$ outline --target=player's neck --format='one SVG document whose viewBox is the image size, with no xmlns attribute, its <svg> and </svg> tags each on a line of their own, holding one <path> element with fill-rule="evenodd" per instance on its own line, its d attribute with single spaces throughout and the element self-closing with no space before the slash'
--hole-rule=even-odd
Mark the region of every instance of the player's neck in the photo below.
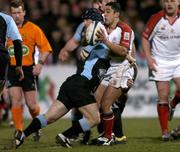
<svg viewBox="0 0 180 152">
<path fill-rule="evenodd" d="M 17 25 L 18 28 L 22 28 L 23 24 L 24 24 L 24 20 L 18 24 Z"/>
<path fill-rule="evenodd" d="M 170 22 L 168 23 L 173 24 L 177 18 L 178 16 L 178 11 L 175 12 L 171 14 L 166 13 L 165 16 L 165 18 Z"/>
<path fill-rule="evenodd" d="M 172 13 L 165 12 L 167 13 L 165 13 L 165 17 L 169 19 L 176 18 L 178 14 L 178 10 Z"/>
<path fill-rule="evenodd" d="M 119 19 L 118 19 L 116 20 L 112 23 L 112 24 L 108 26 L 108 33 L 110 33 L 116 28 L 119 21 Z"/>
<path fill-rule="evenodd" d="M 18 24 L 17 27 L 20 28 L 22 27 L 22 24 Z"/>
</svg>

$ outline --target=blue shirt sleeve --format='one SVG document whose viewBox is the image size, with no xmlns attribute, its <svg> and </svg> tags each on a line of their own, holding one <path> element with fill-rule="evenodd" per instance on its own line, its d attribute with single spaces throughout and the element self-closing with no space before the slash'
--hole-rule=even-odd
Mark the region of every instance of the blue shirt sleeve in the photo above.
<svg viewBox="0 0 180 152">
<path fill-rule="evenodd" d="M 81 38 L 84 27 L 85 26 L 83 22 L 77 27 L 77 28 L 73 37 L 76 41 L 81 41 Z"/>
<path fill-rule="evenodd" d="M 88 45 L 84 47 L 84 50 L 86 50 L 86 52 L 91 53 L 100 58 L 106 59 L 107 57 L 108 59 L 108 51 L 109 51 L 108 47 L 104 44 L 99 42 L 100 43 L 98 43 L 95 45 Z M 82 33 L 85 26 L 83 22 L 77 27 L 77 28 L 75 33 L 73 37 L 75 40 L 80 42 L 82 37 Z"/>
<path fill-rule="evenodd" d="M 7 24 L 7 32 L 6 33 L 7 37 L 13 40 L 21 40 L 22 42 L 22 39 L 17 27 L 16 24 L 11 16 L 7 15 L 3 16 L 6 18 L 4 18 Z"/>
</svg>

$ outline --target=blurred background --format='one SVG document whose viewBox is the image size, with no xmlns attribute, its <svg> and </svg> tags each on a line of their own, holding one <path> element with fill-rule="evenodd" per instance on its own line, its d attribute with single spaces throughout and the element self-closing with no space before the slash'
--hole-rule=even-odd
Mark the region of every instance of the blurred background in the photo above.
<svg viewBox="0 0 180 152">
<path fill-rule="evenodd" d="M 39 100 L 41 104 L 43 110 L 42 112 L 46 111 L 49 104 L 55 99 L 59 89 L 59 87 L 65 79 L 76 71 L 76 65 L 78 62 L 78 56 L 76 50 L 72 54 L 71 60 L 65 63 L 60 63 L 58 56 L 59 52 L 64 45 L 73 35 L 77 26 L 82 20 L 80 16 L 83 10 L 87 8 L 91 7 L 91 0 L 24 0 L 26 9 L 27 10 L 26 15 L 27 19 L 35 23 L 40 26 L 45 33 L 53 49 L 53 52 L 46 63 L 40 76 L 39 87 Z M 151 15 L 157 12 L 161 9 L 160 4 L 160 0 L 120 0 L 118 1 L 121 5 L 122 11 L 122 20 L 129 24 L 135 32 L 135 43 L 137 50 L 136 58 L 138 66 L 139 71 L 137 79 L 134 86 L 129 93 L 129 97 L 124 116 L 131 117 L 152 117 L 156 116 L 156 106 L 157 94 L 155 86 L 153 82 L 149 82 L 148 77 L 148 70 L 146 61 L 145 56 L 142 50 L 141 45 L 141 34 L 147 21 Z M 0 0 L 0 6 L 3 11 L 8 12 L 9 6 L 8 8 L 9 0 Z M 175 89 L 172 82 L 172 87 L 171 92 Z M 180 113 L 176 113 L 176 115 L 180 115 Z M 174 95 L 171 93 L 171 97 Z"/>
</svg>

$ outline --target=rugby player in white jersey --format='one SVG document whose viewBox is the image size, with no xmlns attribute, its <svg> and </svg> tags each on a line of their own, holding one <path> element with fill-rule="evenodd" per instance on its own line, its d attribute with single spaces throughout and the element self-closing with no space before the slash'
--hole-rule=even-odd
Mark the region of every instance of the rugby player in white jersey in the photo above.
<svg viewBox="0 0 180 152">
<path fill-rule="evenodd" d="M 171 135 L 169 134 L 168 125 L 169 100 L 170 84 L 169 85 L 170 80 L 173 80 L 177 88 L 178 93 L 180 90 L 180 27 L 180 21 L 179 0 L 162 0 L 163 10 L 155 14 L 150 18 L 142 35 L 142 46 L 146 56 L 148 65 L 150 72 L 149 79 L 155 81 L 157 89 L 158 95 L 158 99 L 157 108 L 162 135 L 162 141 L 168 141 L 171 139 Z"/>
<path fill-rule="evenodd" d="M 113 131 L 115 135 L 116 143 L 124 143 L 127 141 L 127 137 L 124 135 L 123 130 L 122 124 L 121 115 L 124 109 L 126 101 L 127 101 L 127 92 L 123 92 L 123 93 L 117 101 L 115 106 L 112 107 L 115 117 Z M 64 48 L 60 51 L 59 56 L 60 59 L 65 59 L 69 56 L 69 52 L 78 46 L 80 41 L 79 39 L 81 34 L 78 29 L 74 37 L 67 42 Z M 99 10 L 99 11 L 103 13 L 104 12 L 106 3 L 110 2 L 114 2 L 117 0 L 94 0 L 93 3 L 93 8 L 95 8 Z M 71 113 L 71 114 L 72 125 L 74 125 L 78 120 L 82 118 L 82 115 L 77 109 L 73 109 Z M 100 87 L 99 86 L 95 94 L 95 97 L 98 103 L 100 103 L 103 92 L 106 89 L 103 89 Z M 68 131 L 68 129 L 61 133 L 73 141 L 78 141 L 78 135 L 73 134 L 71 133 L 67 133 Z M 87 144 L 90 137 L 90 133 L 91 132 L 88 131 L 84 132 L 83 139 L 80 143 Z M 98 126 L 98 133 L 101 134 L 103 133 L 103 127 L 101 122 Z M 81 51 L 81 53 L 80 53 L 82 58 L 86 58 L 83 56 L 85 52 L 86 53 L 88 54 L 89 50 L 85 50 L 87 51 Z M 91 139 L 93 140 L 89 143 L 92 144 L 96 144 L 97 139 Z M 86 16 L 90 16 L 90 12 L 89 12 L 84 16 L 83 18 Z M 133 80 L 129 81 L 129 85 L 132 85 L 133 81 L 131 81 Z M 98 50 L 97 54 L 99 52 Z"/>
<path fill-rule="evenodd" d="M 133 47 L 134 33 L 130 27 L 119 19 L 120 15 L 120 7 L 119 3 L 115 2 L 111 2 L 106 4 L 105 9 L 105 13 L 104 13 L 106 29 L 108 33 L 108 37 L 107 38 L 103 30 L 99 31 L 97 34 L 98 38 L 99 36 L 99 41 L 103 42 L 110 50 L 110 55 L 115 55 L 116 58 L 111 58 L 111 66 L 106 73 L 104 78 L 99 86 L 97 90 L 101 90 L 99 95 L 97 91 L 95 96 L 99 96 L 102 112 L 101 118 L 102 118 L 104 130 L 104 134 L 100 137 L 98 138 L 97 143 L 99 145 L 110 145 L 114 143 L 114 139 L 112 135 L 113 130 L 114 118 L 114 114 L 111 107 L 115 101 L 124 93 L 128 93 L 126 92 L 130 89 L 129 88 L 128 80 L 134 80 L 135 78 L 136 72 L 136 68 L 134 67 L 135 59 L 130 55 Z"/>
</svg>

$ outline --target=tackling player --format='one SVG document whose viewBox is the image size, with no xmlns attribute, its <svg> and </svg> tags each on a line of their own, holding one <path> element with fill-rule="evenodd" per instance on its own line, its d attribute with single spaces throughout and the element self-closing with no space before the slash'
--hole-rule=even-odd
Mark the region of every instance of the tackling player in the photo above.
<svg viewBox="0 0 180 152">
<path fill-rule="evenodd" d="M 48 110 L 44 115 L 40 115 L 34 118 L 30 125 L 23 131 L 18 130 L 15 136 L 15 143 L 17 148 L 23 143 L 25 138 L 31 134 L 48 125 L 54 122 L 66 114 L 70 109 L 74 108 L 78 108 L 84 117 L 77 122 L 74 126 L 72 126 L 69 132 L 74 133 L 80 133 L 87 130 L 96 125 L 100 122 L 100 116 L 98 107 L 93 95 L 91 93 L 98 84 L 99 86 L 99 82 L 102 75 L 102 71 L 106 72 L 106 71 L 109 66 L 109 60 L 97 56 L 96 52 L 98 52 L 95 47 L 91 47 L 92 51 L 88 57 L 85 61 L 82 69 L 78 73 L 71 76 L 67 78 L 61 86 L 59 92 L 57 99 L 53 103 Z M 60 139 L 66 147 L 71 147 L 68 137 L 67 139 L 64 135 L 60 135 Z M 101 50 L 100 48 L 101 53 L 105 55 L 109 48 L 105 47 Z M 90 19 L 85 19 L 85 26 L 89 26 L 87 25 L 93 21 Z M 67 54 L 63 54 L 61 59 L 66 59 Z M 92 14 L 95 16 L 102 15 L 97 12 Z M 97 17 L 92 17 L 95 18 Z"/>
</svg>

